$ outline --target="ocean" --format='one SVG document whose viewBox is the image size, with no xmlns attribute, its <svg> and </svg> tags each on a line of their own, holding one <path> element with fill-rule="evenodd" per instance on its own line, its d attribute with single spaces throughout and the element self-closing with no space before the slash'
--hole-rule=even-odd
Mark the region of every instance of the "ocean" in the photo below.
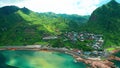
<svg viewBox="0 0 120 68">
<path fill-rule="evenodd" d="M 18 50 L 14 51 L 6 50 L 4 51 L 0 51 L 0 68 L 86 68 L 86 64 L 85 64 L 81 62 L 77 62 L 77 63 L 73 60 L 76 60 L 71 56 L 67 54 L 56 52 L 52 52 L 36 51 L 18 51 L 20 50 L 16 51 Z"/>
</svg>

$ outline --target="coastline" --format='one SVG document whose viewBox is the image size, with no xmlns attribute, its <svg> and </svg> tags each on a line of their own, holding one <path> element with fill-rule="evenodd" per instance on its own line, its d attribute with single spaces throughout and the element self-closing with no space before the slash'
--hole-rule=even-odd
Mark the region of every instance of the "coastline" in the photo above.
<svg viewBox="0 0 120 68">
<path fill-rule="evenodd" d="M 66 49 L 62 48 L 58 48 L 46 47 L 41 48 L 43 47 L 29 47 L 31 48 L 26 47 L 28 48 L 24 47 L 26 48 L 22 47 L 23 48 L 17 47 L 18 48 L 12 47 L 8 47 L 6 48 L 0 48 L 0 50 L 14 50 L 12 51 L 17 50 L 29 50 L 42 51 L 49 52 L 54 51 L 55 52 L 59 52 L 71 55 L 72 56 L 75 58 L 76 62 L 82 62 L 88 65 L 90 65 L 90 68 L 116 68 L 113 62 L 109 61 L 111 60 L 115 60 L 120 61 L 120 58 L 112 55 L 108 57 L 106 58 L 108 59 L 102 60 L 100 59 L 102 58 L 88 58 L 88 59 L 81 57 L 83 56 L 71 50 Z M 118 52 L 118 49 L 117 51 L 112 52 L 113 55 L 115 53 Z"/>
<path fill-rule="evenodd" d="M 88 59 L 84 59 L 80 57 L 77 56 L 75 57 L 78 62 L 84 62 L 86 64 L 90 65 L 90 67 L 95 68 L 115 68 L 115 67 L 114 63 L 108 60 L 94 60 Z M 111 60 L 111 59 L 110 58 L 110 60 Z M 112 60 L 113 60 L 113 59 L 112 58 Z"/>
</svg>

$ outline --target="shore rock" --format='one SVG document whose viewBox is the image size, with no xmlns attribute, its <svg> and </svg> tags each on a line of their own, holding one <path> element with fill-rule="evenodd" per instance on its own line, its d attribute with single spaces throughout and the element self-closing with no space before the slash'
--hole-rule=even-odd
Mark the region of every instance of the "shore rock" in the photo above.
<svg viewBox="0 0 120 68">
<path fill-rule="evenodd" d="M 114 65 L 115 64 L 107 60 L 93 60 L 85 59 L 78 57 L 77 56 L 76 60 L 82 62 L 83 62 L 90 65 L 92 68 L 115 68 Z"/>
</svg>

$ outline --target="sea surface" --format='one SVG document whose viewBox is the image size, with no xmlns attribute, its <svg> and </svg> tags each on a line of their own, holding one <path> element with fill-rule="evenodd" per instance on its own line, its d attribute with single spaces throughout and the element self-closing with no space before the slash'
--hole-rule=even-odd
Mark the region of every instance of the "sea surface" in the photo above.
<svg viewBox="0 0 120 68">
<path fill-rule="evenodd" d="M 86 68 L 86 64 L 85 64 L 81 62 L 77 63 L 73 60 L 75 60 L 72 56 L 62 53 L 56 52 L 52 52 L 36 51 L 14 51 L 6 50 L 4 51 L 0 51 L 0 68 Z"/>
</svg>

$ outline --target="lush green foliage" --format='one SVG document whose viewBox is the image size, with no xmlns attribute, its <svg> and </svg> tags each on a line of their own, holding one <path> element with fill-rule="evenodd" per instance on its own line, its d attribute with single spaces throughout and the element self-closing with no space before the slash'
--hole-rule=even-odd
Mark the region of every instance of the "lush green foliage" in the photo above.
<svg viewBox="0 0 120 68">
<path fill-rule="evenodd" d="M 105 40 L 104 47 L 111 47 L 120 45 L 120 27 L 119 29 L 120 23 L 120 12 L 119 14 L 120 8 L 120 4 L 115 1 L 116 0 L 111 0 L 109 3 L 102 6 L 98 8 L 94 11 L 89 20 L 89 16 L 70 15 L 62 14 L 57 14 L 49 12 L 45 13 L 36 13 L 24 7 L 25 8 L 19 8 L 15 6 L 8 6 L 0 8 L 0 45 L 27 45 L 38 44 L 47 45 L 51 45 L 54 47 L 58 47 L 77 48 L 85 50 L 92 50 L 92 49 L 84 44 L 87 42 L 91 42 L 89 41 L 82 42 L 78 41 L 72 42 L 70 40 L 66 41 L 63 41 L 63 36 L 60 36 L 60 38 L 51 40 L 44 41 L 42 38 L 48 36 L 58 36 L 65 32 L 69 32 L 73 31 L 80 32 L 85 31 L 98 34 L 103 34 Z M 88 20 L 88 23 L 84 23 L 87 22 Z"/>
<path fill-rule="evenodd" d="M 116 0 L 111 0 L 109 3 L 102 6 L 96 9 L 92 14 L 87 24 L 86 23 L 86 27 L 89 27 L 85 29 L 91 32 L 98 33 L 100 33 L 104 35 L 105 43 L 105 47 L 113 46 L 118 45 L 116 46 L 120 45 L 120 37 L 119 39 L 120 35 L 119 32 L 120 34 L 120 4 L 115 1 Z"/>
<path fill-rule="evenodd" d="M 62 40 L 62 39 L 46 41 L 42 41 L 44 40 L 41 38 L 48 36 L 55 36 L 59 35 L 64 32 L 69 31 L 79 31 L 80 26 L 87 21 L 89 16 L 84 16 L 72 15 L 60 14 L 50 13 L 52 12 L 44 13 L 36 13 L 24 7 L 25 8 L 19 8 L 15 6 L 8 6 L 0 8 L 0 45 L 27 45 L 38 44 L 47 45 L 49 44 L 55 46 L 63 46 L 69 44 L 68 42 L 64 43 Z"/>
</svg>

